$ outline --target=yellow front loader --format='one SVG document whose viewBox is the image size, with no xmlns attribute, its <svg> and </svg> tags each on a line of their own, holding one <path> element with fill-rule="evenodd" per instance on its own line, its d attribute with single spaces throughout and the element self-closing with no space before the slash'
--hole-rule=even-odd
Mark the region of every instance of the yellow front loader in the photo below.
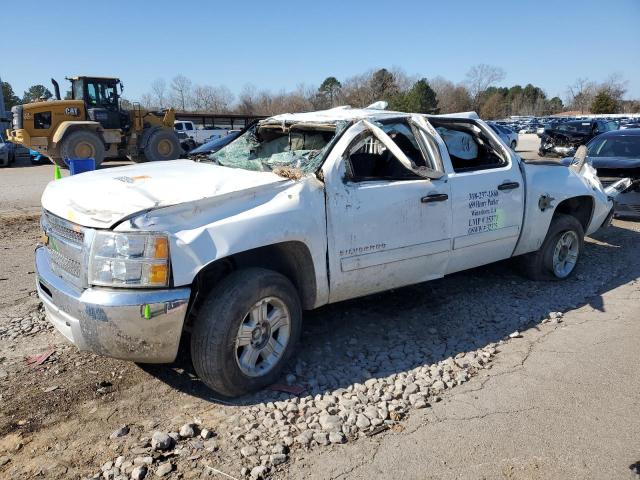
<svg viewBox="0 0 640 480">
<path fill-rule="evenodd" d="M 7 139 L 21 144 L 48 157 L 59 166 L 66 167 L 65 159 L 94 158 L 97 166 L 106 158 L 128 158 L 136 162 L 170 160 L 178 158 L 183 151 L 174 129 L 175 116 L 173 109 L 162 112 L 152 112 L 142 109 L 139 104 L 133 104 L 131 111 L 121 108 L 120 95 L 123 83 L 116 78 L 79 76 L 71 78 L 71 100 L 61 100 L 58 83 L 52 79 L 57 100 L 38 102 L 12 107 L 12 129 L 7 130 Z"/>
</svg>

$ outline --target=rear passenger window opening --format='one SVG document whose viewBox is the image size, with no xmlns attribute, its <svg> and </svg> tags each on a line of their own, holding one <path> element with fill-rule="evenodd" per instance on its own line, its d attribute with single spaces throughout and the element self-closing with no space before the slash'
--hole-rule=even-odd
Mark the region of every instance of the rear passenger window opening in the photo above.
<svg viewBox="0 0 640 480">
<path fill-rule="evenodd" d="M 453 168 L 456 173 L 499 168 L 509 165 L 508 157 L 501 146 L 494 141 L 487 133 L 476 126 L 472 123 L 461 120 L 438 119 L 433 117 L 428 120 L 436 129 L 446 144 Z"/>
</svg>

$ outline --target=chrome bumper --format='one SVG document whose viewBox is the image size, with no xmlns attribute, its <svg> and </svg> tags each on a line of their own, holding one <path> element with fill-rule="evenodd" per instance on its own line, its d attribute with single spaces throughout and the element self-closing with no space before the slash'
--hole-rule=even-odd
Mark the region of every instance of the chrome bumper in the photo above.
<svg viewBox="0 0 640 480">
<path fill-rule="evenodd" d="M 48 319 L 63 335 L 80 349 L 115 358 L 145 363 L 171 363 L 176 357 L 190 295 L 190 288 L 159 290 L 110 289 L 102 288 L 77 289 L 51 271 L 49 255 L 45 248 L 39 247 L 35 251 L 38 294 L 44 305 Z"/>
</svg>

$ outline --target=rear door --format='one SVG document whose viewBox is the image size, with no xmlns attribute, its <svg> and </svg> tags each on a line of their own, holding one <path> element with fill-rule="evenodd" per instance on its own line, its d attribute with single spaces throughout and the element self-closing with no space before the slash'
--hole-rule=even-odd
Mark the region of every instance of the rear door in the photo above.
<svg viewBox="0 0 640 480">
<path fill-rule="evenodd" d="M 446 273 L 451 273 L 508 258 L 512 255 L 519 237 L 523 219 L 525 186 L 515 153 L 498 141 L 497 134 L 482 122 L 469 119 L 452 119 L 439 123 L 433 118 L 446 147 L 445 162 L 452 195 L 452 252 Z"/>
<path fill-rule="evenodd" d="M 446 269 L 451 243 L 451 213 L 450 186 L 438 160 L 424 150 L 420 131 L 405 118 L 374 125 L 363 120 L 350 128 L 342 137 L 323 166 L 326 197 L 331 302 L 368 294 L 443 276 Z M 418 175 L 406 166 L 421 166 L 432 178 Z"/>
</svg>

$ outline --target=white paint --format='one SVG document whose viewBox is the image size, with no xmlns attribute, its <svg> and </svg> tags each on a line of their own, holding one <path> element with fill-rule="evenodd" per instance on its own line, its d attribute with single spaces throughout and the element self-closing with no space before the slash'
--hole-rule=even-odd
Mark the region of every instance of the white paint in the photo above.
<svg viewBox="0 0 640 480">
<path fill-rule="evenodd" d="M 298 122 L 324 123 L 353 122 L 328 155 L 321 169 L 323 181 L 310 174 L 299 180 L 287 180 L 272 173 L 247 171 L 182 160 L 128 166 L 87 173 L 50 183 L 41 198 L 45 209 L 70 221 L 94 228 L 109 228 L 120 221 L 117 231 L 144 230 L 166 232 L 169 236 L 174 286 L 190 285 L 198 271 L 211 262 L 261 246 L 294 241 L 306 245 L 314 262 L 317 291 L 315 306 L 435 278 L 449 273 L 494 261 L 540 248 L 553 214 L 553 207 L 541 212 L 537 204 L 541 194 L 554 197 L 553 206 L 567 198 L 586 195 L 594 199 L 595 211 L 587 233 L 597 230 L 612 207 L 601 187 L 586 170 L 580 173 L 561 166 L 521 164 L 519 157 L 503 145 L 507 165 L 499 168 L 462 173 L 454 173 L 445 144 L 425 116 L 342 107 L 324 111 L 281 115 L 268 119 L 267 123 Z M 436 179 L 378 180 L 354 182 L 346 178 L 345 154 L 353 139 L 368 130 L 405 164 L 410 161 L 384 132 L 381 136 L 375 121 L 395 117 L 412 118 L 424 135 L 430 137 L 438 149 L 429 149 L 443 177 Z M 499 219 L 490 218 L 494 212 L 471 215 L 469 201 L 476 193 L 480 199 L 498 200 L 486 208 L 499 210 Z M 471 122 L 502 145 L 496 134 L 473 114 L 459 114 Z M 420 199 L 432 194 L 449 195 L 443 202 L 423 203 Z M 519 182 L 518 188 L 493 194 L 502 182 Z M 470 219 L 485 218 L 477 225 L 489 227 L 470 231 Z"/>
<path fill-rule="evenodd" d="M 50 182 L 42 195 L 42 205 L 52 213 L 68 220 L 88 227 L 101 228 L 108 228 L 123 218 L 141 211 L 213 197 L 252 188 L 257 186 L 287 181 L 272 173 L 230 169 L 206 163 L 198 163 L 188 160 L 177 160 L 173 161 L 144 163 L 116 168 L 109 168 L 81 174 Z"/>
</svg>

